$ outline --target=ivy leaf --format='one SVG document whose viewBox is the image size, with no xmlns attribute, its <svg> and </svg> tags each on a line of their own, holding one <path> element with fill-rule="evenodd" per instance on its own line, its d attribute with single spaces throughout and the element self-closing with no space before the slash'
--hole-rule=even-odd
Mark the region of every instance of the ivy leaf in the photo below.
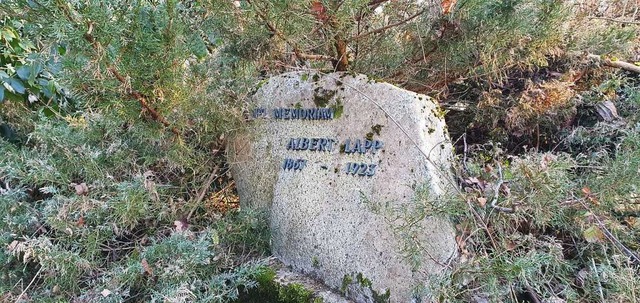
<svg viewBox="0 0 640 303">
<path fill-rule="evenodd" d="M 6 81 L 16 93 L 20 94 L 24 94 L 26 90 L 23 83 L 18 79 L 12 78 L 8 78 L 10 79 L 6 79 Z"/>
<path fill-rule="evenodd" d="M 29 77 L 31 73 L 30 68 L 29 66 L 24 65 L 17 68 L 16 73 L 20 79 L 25 80 L 27 80 Z"/>
</svg>

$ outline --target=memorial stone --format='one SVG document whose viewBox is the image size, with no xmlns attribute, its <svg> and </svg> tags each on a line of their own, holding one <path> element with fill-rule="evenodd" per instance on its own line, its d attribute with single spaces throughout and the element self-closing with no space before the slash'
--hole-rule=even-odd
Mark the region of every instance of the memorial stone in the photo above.
<svg viewBox="0 0 640 303">
<path fill-rule="evenodd" d="M 365 76 L 342 73 L 307 72 L 287 73 L 265 80 L 253 96 L 248 130 L 236 135 L 229 145 L 229 155 L 242 207 L 266 209 L 270 214 L 273 254 L 285 264 L 319 280 L 357 302 L 411 302 L 428 294 L 424 287 L 432 276 L 441 273 L 456 256 L 457 249 L 452 226 L 448 221 L 429 212 L 429 207 L 450 190 L 452 146 L 447 133 L 442 111 L 434 101 L 428 97 L 369 79 Z"/>
</svg>

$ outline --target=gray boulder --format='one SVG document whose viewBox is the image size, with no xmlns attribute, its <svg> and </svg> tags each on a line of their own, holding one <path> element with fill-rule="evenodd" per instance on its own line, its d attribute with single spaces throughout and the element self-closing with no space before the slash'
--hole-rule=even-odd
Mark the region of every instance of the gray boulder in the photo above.
<svg viewBox="0 0 640 303">
<path fill-rule="evenodd" d="M 430 278 L 443 272 L 455 257 L 457 250 L 452 226 L 447 220 L 433 215 L 432 207 L 442 207 L 443 197 L 452 190 L 451 173 L 452 148 L 440 107 L 429 97 L 401 89 L 389 84 L 372 81 L 365 76 L 340 73 L 292 72 L 266 80 L 253 96 L 250 126 L 231 140 L 228 152 L 242 207 L 267 209 L 270 213 L 273 254 L 293 269 L 319 279 L 332 288 L 340 291 L 356 302 L 409 302 L 429 294 L 425 288 Z"/>
</svg>

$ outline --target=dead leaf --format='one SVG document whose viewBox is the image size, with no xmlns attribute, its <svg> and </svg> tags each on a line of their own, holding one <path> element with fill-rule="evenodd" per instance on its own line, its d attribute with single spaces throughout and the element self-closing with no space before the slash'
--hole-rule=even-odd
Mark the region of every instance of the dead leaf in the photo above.
<svg viewBox="0 0 640 303">
<path fill-rule="evenodd" d="M 176 230 L 180 232 L 185 231 L 188 229 L 189 225 L 186 219 L 182 219 L 174 221 L 174 224 L 176 228 Z"/>
<path fill-rule="evenodd" d="M 637 217 L 628 217 L 623 220 L 628 224 L 629 224 L 629 227 L 636 229 L 640 229 L 640 222 Z"/>
<path fill-rule="evenodd" d="M 78 195 L 82 196 L 87 194 L 89 190 L 87 185 L 84 182 L 79 184 L 72 183 L 71 185 L 74 186 L 77 195 Z"/>
<path fill-rule="evenodd" d="M 486 182 L 483 180 L 479 180 L 479 179 L 475 177 L 471 177 L 467 179 L 464 181 L 468 184 L 473 185 L 477 185 L 478 188 L 484 191 L 486 187 Z"/>
<path fill-rule="evenodd" d="M 600 228 L 594 225 L 584 231 L 583 230 L 583 235 L 586 241 L 590 243 L 602 242 L 603 241 L 605 236 L 604 235 Z"/>
<path fill-rule="evenodd" d="M 18 246 L 20 243 L 19 241 L 15 240 L 13 241 L 9 244 L 7 248 L 9 252 L 13 252 Z"/>
<path fill-rule="evenodd" d="M 441 5 L 442 11 L 443 9 L 443 14 L 445 15 L 449 14 L 454 7 L 455 7 L 457 0 L 442 0 Z"/>
<path fill-rule="evenodd" d="M 483 197 L 478 197 L 477 200 L 481 207 L 484 207 L 486 205 L 487 199 Z"/>
<path fill-rule="evenodd" d="M 596 196 L 591 192 L 590 188 L 589 188 L 585 186 L 585 187 L 582 188 L 582 192 L 585 194 L 585 198 L 593 204 L 596 205 L 600 205 L 600 204 Z"/>
<path fill-rule="evenodd" d="M 101 292 L 101 294 L 103 297 L 107 297 L 108 296 L 112 293 L 111 291 L 107 289 L 103 289 Z"/>
<path fill-rule="evenodd" d="M 506 183 L 502 183 L 500 188 L 503 192 L 505 196 L 509 197 L 510 195 L 510 188 Z"/>
<path fill-rule="evenodd" d="M 489 165 L 488 164 L 484 166 L 484 171 L 487 173 L 491 173 L 493 170 L 493 168 Z"/>
<path fill-rule="evenodd" d="M 313 1 L 311 4 L 311 11 L 316 17 L 319 21 L 324 22 L 328 20 L 329 18 L 327 14 L 326 13 L 327 11 L 323 4 L 319 1 Z"/>
<path fill-rule="evenodd" d="M 154 182 L 155 174 L 151 171 L 146 171 L 143 175 L 144 181 L 144 185 L 145 189 L 149 192 L 151 198 L 154 202 L 158 202 L 160 198 L 158 193 L 156 189 L 156 183 Z"/>
<path fill-rule="evenodd" d="M 141 264 L 144 270 L 149 276 L 153 276 L 153 270 L 146 259 L 147 258 L 143 258 L 141 261 Z"/>
<path fill-rule="evenodd" d="M 76 226 L 79 227 L 84 227 L 85 223 L 85 221 L 83 216 L 81 216 L 76 223 Z"/>
<path fill-rule="evenodd" d="M 617 112 L 615 105 L 612 101 L 607 100 L 602 102 L 597 103 L 595 107 L 597 112 L 603 119 L 605 121 L 609 122 L 620 117 Z"/>
</svg>

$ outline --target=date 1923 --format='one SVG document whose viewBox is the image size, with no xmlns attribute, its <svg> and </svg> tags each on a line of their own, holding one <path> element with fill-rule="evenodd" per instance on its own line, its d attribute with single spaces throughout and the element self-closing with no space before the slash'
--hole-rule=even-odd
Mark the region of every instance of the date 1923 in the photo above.
<svg viewBox="0 0 640 303">
<path fill-rule="evenodd" d="M 345 170 L 347 174 L 357 176 L 368 176 L 370 177 L 374 175 L 376 171 L 377 166 L 376 164 L 356 163 L 350 162 L 346 164 L 346 168 Z"/>
</svg>

